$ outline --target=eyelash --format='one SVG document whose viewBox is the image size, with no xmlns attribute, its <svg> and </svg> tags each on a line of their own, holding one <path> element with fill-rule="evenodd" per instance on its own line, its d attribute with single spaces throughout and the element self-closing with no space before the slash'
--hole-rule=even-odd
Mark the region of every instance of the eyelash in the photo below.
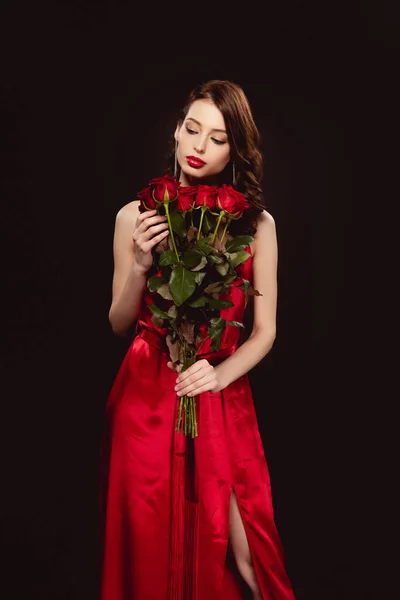
<svg viewBox="0 0 400 600">
<path fill-rule="evenodd" d="M 214 138 L 210 138 L 218 145 L 222 145 L 226 143 L 225 141 L 221 141 Z M 196 131 L 189 129 L 186 125 L 185 127 L 188 133 L 192 135 L 197 133 Z"/>
</svg>

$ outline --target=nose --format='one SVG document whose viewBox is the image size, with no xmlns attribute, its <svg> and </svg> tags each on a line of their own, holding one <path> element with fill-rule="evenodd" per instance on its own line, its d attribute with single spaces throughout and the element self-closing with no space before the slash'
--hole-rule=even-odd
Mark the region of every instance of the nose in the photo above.
<svg viewBox="0 0 400 600">
<path fill-rule="evenodd" d="M 205 152 L 205 139 L 201 140 L 198 140 L 198 142 L 194 149 L 197 153 L 202 154 Z"/>
</svg>

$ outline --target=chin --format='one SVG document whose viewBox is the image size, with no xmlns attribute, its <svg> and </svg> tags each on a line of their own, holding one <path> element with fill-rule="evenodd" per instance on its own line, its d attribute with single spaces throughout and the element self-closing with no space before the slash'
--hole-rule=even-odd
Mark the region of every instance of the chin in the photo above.
<svg viewBox="0 0 400 600">
<path fill-rule="evenodd" d="M 201 171 L 194 168 L 191 168 L 187 169 L 186 167 L 181 169 L 182 171 L 188 179 L 201 181 L 208 181 L 212 180 L 217 177 L 218 173 L 211 173 L 208 171 Z"/>
</svg>

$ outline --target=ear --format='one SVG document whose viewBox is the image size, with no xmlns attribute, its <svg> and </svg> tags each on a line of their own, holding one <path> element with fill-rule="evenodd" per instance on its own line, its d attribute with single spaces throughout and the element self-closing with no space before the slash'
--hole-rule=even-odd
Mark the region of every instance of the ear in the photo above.
<svg viewBox="0 0 400 600">
<path fill-rule="evenodd" d="M 180 127 L 181 126 L 177 125 L 175 130 L 174 137 L 176 141 L 178 141 L 180 129 Z"/>
</svg>

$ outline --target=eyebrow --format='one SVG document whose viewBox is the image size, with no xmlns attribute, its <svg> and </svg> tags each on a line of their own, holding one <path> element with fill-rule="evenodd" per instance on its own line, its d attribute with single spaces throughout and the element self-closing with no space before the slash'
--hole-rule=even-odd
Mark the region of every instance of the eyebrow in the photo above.
<svg viewBox="0 0 400 600">
<path fill-rule="evenodd" d="M 201 123 L 197 120 L 191 117 L 188 117 L 187 120 L 189 120 L 189 119 L 195 122 L 200 126 L 201 126 Z M 212 131 L 216 131 L 221 132 L 226 134 L 226 131 L 222 129 L 214 129 L 216 128 L 212 129 Z"/>
</svg>

